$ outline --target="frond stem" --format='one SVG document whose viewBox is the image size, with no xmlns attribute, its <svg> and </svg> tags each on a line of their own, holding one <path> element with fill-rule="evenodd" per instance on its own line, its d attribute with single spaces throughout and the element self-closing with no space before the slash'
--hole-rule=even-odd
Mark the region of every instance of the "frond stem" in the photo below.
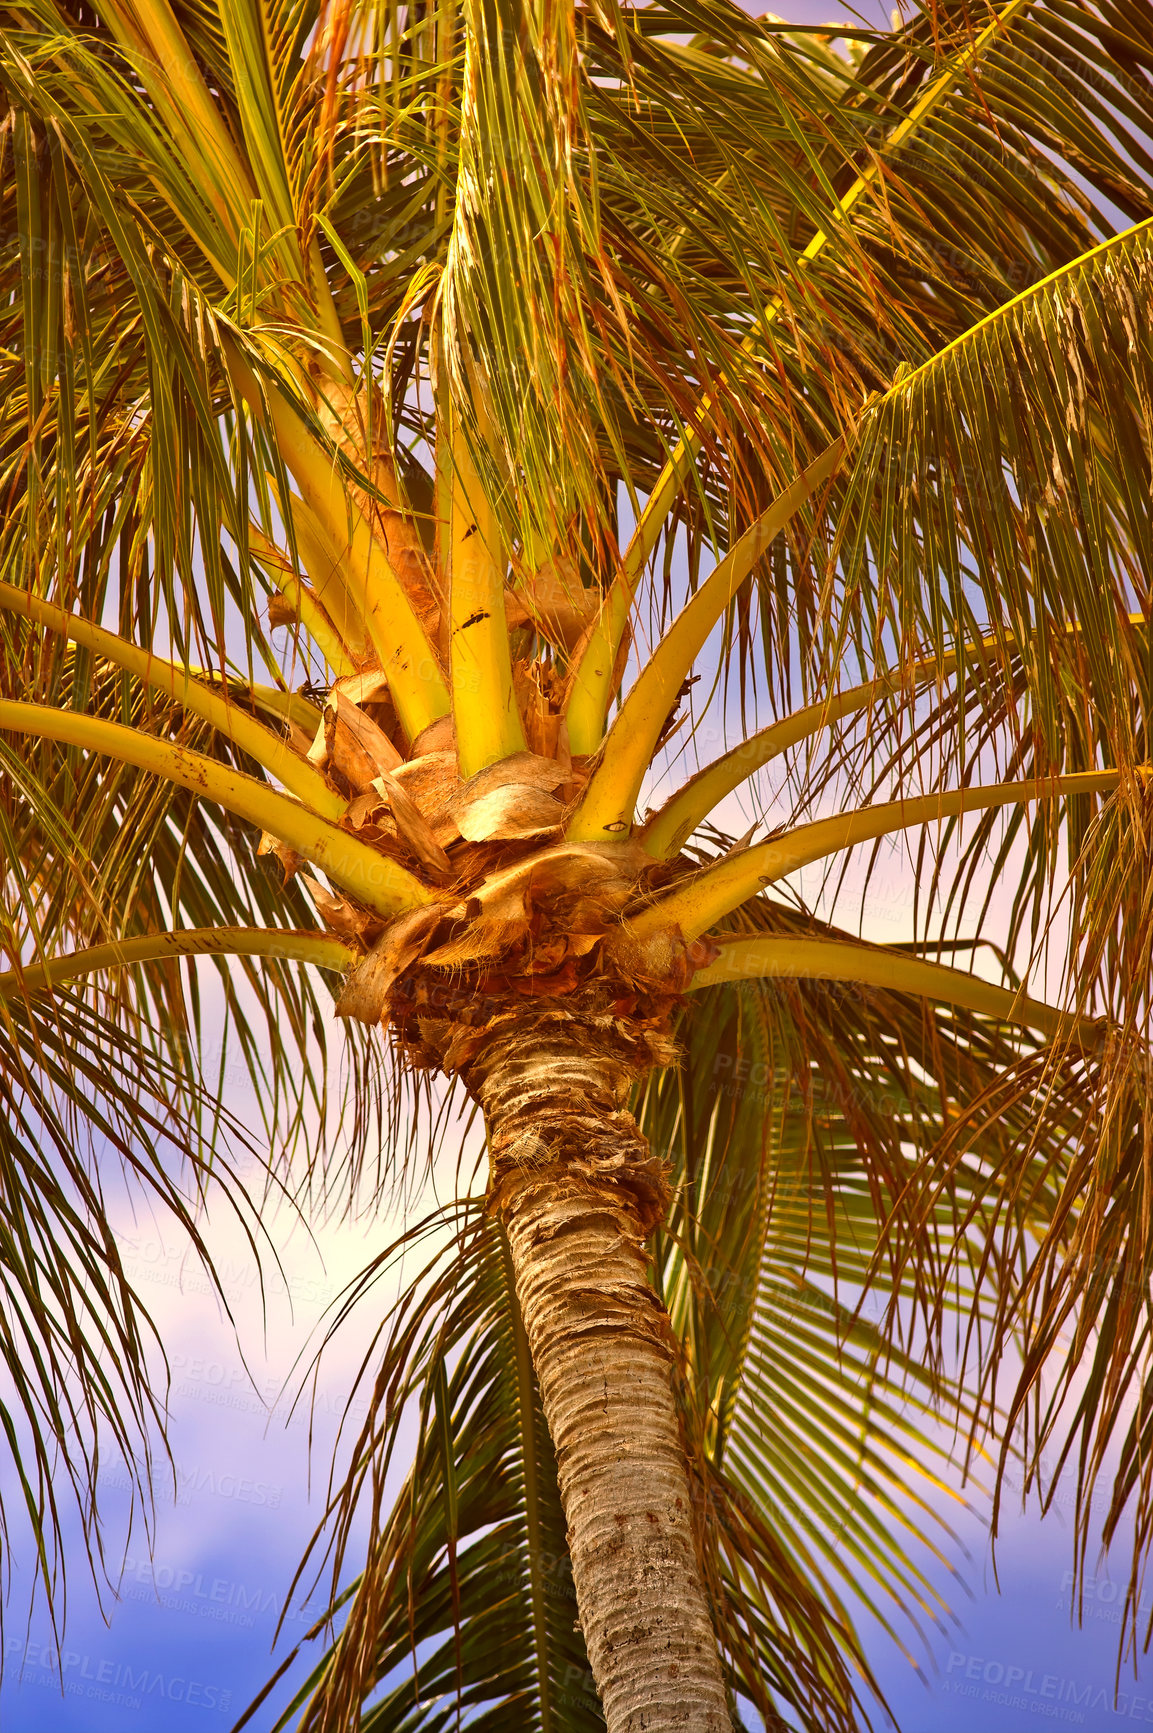
<svg viewBox="0 0 1153 1733">
<path fill-rule="evenodd" d="M 966 972 L 887 948 L 836 940 L 788 936 L 725 935 L 721 958 L 696 973 L 688 990 L 760 978 L 830 980 L 868 985 L 949 1003 L 1010 1023 L 1037 1029 L 1049 1037 L 1074 1039 L 1087 1046 L 1095 1043 L 1102 1027 L 1096 1020 L 1065 1012 L 1022 993 L 999 987 Z"/>
<path fill-rule="evenodd" d="M 228 697 L 205 686 L 192 673 L 84 618 L 5 583 L 0 583 L 0 609 L 24 617 L 87 649 L 180 704 L 183 709 L 202 718 L 276 778 L 313 812 L 337 820 L 347 808 L 347 801 L 328 786 L 321 774 L 265 725 L 248 714 Z"/>
<path fill-rule="evenodd" d="M 340 558 L 343 580 L 361 616 L 381 668 L 386 675 L 398 716 L 409 741 L 450 710 L 451 703 L 440 665 L 385 550 L 349 494 L 336 456 L 325 452 L 307 428 L 301 412 L 275 386 L 265 393 L 234 338 L 222 335 L 222 346 L 231 376 L 252 412 L 271 429 L 283 460 L 296 479 L 304 501 Z"/>
<path fill-rule="evenodd" d="M 687 939 L 694 939 L 765 886 L 809 864 L 850 847 L 916 826 L 1007 805 L 1087 793 L 1108 794 L 1121 783 L 1120 771 L 1100 770 L 1026 781 L 953 790 L 878 805 L 805 824 L 692 875 L 652 903 L 627 924 L 641 941 L 675 925 Z M 1153 767 L 1136 767 L 1137 775 L 1153 775 Z"/>
<path fill-rule="evenodd" d="M 1009 300 L 962 333 L 916 368 L 909 371 L 885 396 L 891 395 L 893 391 L 905 391 L 956 352 L 964 348 L 1019 307 L 1025 305 L 1073 273 L 1153 230 L 1153 216 L 1112 236 L 1054 271 Z"/>
<path fill-rule="evenodd" d="M 646 823 L 638 836 L 643 848 L 656 859 L 665 859 L 677 854 L 691 834 L 725 796 L 782 752 L 861 709 L 876 698 L 951 672 L 957 661 L 956 651 L 917 663 L 906 677 L 892 675 L 866 682 L 802 708 L 760 730 L 696 773 Z"/>
<path fill-rule="evenodd" d="M 711 632 L 760 558 L 797 511 L 826 483 L 844 453 L 844 440 L 837 439 L 800 474 L 754 522 L 687 603 L 655 649 L 626 698 L 605 741 L 600 759 L 566 831 L 571 840 L 590 841 L 629 829 L 641 785 L 657 745 L 664 722 L 675 705 L 681 684 Z"/>
<path fill-rule="evenodd" d="M 433 900 L 417 878 L 335 825 L 307 811 L 292 798 L 205 755 L 108 720 L 30 703 L 0 701 L 0 729 L 36 739 L 49 739 L 98 753 L 162 778 L 218 805 L 277 837 L 290 848 L 322 868 L 334 881 L 387 920 Z"/>
<path fill-rule="evenodd" d="M 279 929 L 212 927 L 187 929 L 118 940 L 51 958 L 44 962 L 0 973 L 0 999 L 14 999 L 69 983 L 90 974 L 115 968 L 201 955 L 264 957 L 280 961 L 298 961 L 336 972 L 347 971 L 357 960 L 357 952 L 326 933 Z"/>
<path fill-rule="evenodd" d="M 448 463 L 451 471 L 449 616 L 452 701 L 461 777 L 468 778 L 492 763 L 525 749 L 526 743 L 512 679 L 511 654 L 504 599 L 506 562 L 498 519 L 488 503 L 457 414 L 450 412 Z"/>
</svg>

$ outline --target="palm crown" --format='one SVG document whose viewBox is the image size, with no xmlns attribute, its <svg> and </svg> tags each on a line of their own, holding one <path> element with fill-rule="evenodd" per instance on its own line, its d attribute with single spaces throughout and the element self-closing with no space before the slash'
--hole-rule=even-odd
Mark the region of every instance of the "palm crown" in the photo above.
<svg viewBox="0 0 1153 1733">
<path fill-rule="evenodd" d="M 1031 1416 L 1029 1460 L 1058 1435 L 1089 1493 L 1114 1433 L 1122 1446 L 1107 1527 L 1135 1508 L 1134 1591 L 1151 1513 L 1144 1381 L 1148 1323 L 1149 643 L 1153 15 L 1147 5 L 1014 1 L 982 18 L 942 4 L 889 34 L 803 32 L 722 4 L 391 4 L 6 0 L 0 32 L 4 148 L 0 432 L 4 903 L 3 1334 L 24 1492 L 43 1546 L 52 1531 L 51 1450 L 62 1443 L 91 1520 L 93 1442 L 107 1426 L 129 1454 L 157 1416 L 145 1370 L 146 1330 L 74 1129 L 79 1115 L 196 1231 L 175 1163 L 230 1181 L 211 1151 L 193 956 L 209 955 L 273 1129 L 320 1134 L 323 1044 L 341 1027 L 357 1064 L 343 1129 L 364 1130 L 373 1028 L 386 1025 L 395 1074 L 455 1077 L 486 1113 L 489 1205 L 460 1204 L 449 1241 L 399 1301 L 373 1351 L 374 1406 L 332 1510 L 338 1561 L 362 1492 L 378 1520 L 344 1627 L 302 1699 L 307 1727 L 367 1726 L 431 1726 L 484 1703 L 494 1725 L 575 1727 L 608 1725 L 722 1727 L 737 1698 L 823 1726 L 852 1724 L 863 1669 L 833 1579 L 932 1617 L 935 1599 L 916 1557 L 887 1535 L 888 1510 L 934 1541 L 932 1448 L 910 1415 L 944 1403 L 980 1438 L 1009 1355 L 1009 1420 Z M 917 838 L 917 928 L 903 948 L 869 946 L 773 894 L 797 869 L 906 832 Z M 739 741 L 638 816 L 697 669 L 740 711 Z M 732 844 L 709 820 L 754 773 L 779 759 L 787 822 Z M 399 1418 L 417 1405 L 421 1443 L 399 1502 L 382 1504 Z M 961 1312 L 976 1349 L 969 1387 L 945 1364 L 945 1318 Z M 1049 947 L 1055 1005 L 1027 994 L 1012 969 Z M 1004 961 L 1003 986 L 958 966 L 983 941 Z M 669 1607 L 640 1615 L 636 1587 L 657 1569 Z M 879 1324 L 853 1310 L 873 1281 L 893 1302 Z M 1066 1327 L 1055 1398 L 1029 1407 Z M 306 964 L 336 974 L 338 1025 Z"/>
</svg>

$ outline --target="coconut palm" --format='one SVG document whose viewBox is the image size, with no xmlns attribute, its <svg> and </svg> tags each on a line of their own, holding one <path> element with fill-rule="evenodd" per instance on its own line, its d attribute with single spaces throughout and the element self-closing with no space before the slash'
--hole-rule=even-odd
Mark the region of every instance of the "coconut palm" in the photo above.
<svg viewBox="0 0 1153 1733">
<path fill-rule="evenodd" d="M 484 1115 L 488 1174 L 402 1242 L 430 1250 L 365 1352 L 373 1398 L 326 1529 L 339 1575 L 355 1507 L 372 1509 L 370 1553 L 301 1702 L 305 1727 L 727 1728 L 744 1704 L 815 1727 L 853 1726 L 870 1683 L 846 1590 L 898 1636 L 939 1613 L 925 1548 L 947 1557 L 935 1412 L 1039 1466 L 1043 1448 L 1076 1460 L 1083 1551 L 1089 1498 L 1111 1444 L 1120 1447 L 1105 1529 L 1134 1517 L 1133 1605 L 1150 1522 L 1148 1010 L 1153 362 L 1145 313 L 1153 271 L 1153 9 L 1137 0 L 929 8 L 891 32 L 802 30 L 711 0 L 653 6 L 328 0 L 4 0 L 0 453 L 4 895 L 3 1344 L 13 1398 L 2 1413 L 47 1579 L 58 1514 L 51 1470 L 62 1452 L 98 1550 L 94 1460 L 108 1438 L 138 1464 L 160 1416 L 147 1371 L 149 1323 L 120 1262 L 101 1177 L 116 1155 L 196 1233 L 198 1197 L 220 1183 L 260 1234 L 225 1148 L 194 958 L 206 957 L 277 1147 L 302 1140 L 319 1181 L 326 1121 L 352 1155 L 326 1181 L 351 1184 L 375 1128 L 399 1152 L 414 1081 L 448 1079 Z M 823 865 L 830 918 L 846 861 L 868 876 L 897 841 L 914 851 L 917 893 L 906 943 L 882 948 L 816 915 L 787 881 Z M 396 1500 L 387 1475 L 411 1415 L 419 1446 Z M 336 1041 L 352 1086 L 333 1106 L 321 1056 Z M 736 841 L 722 831 L 743 788 L 759 821 Z"/>
</svg>

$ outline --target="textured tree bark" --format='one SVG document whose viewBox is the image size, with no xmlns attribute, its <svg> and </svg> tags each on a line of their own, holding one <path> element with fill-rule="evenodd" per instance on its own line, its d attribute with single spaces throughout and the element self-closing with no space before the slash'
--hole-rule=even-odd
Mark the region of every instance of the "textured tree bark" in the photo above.
<svg viewBox="0 0 1153 1733">
<path fill-rule="evenodd" d="M 614 1020 L 605 1016 L 599 1029 L 552 1011 L 529 1011 L 493 1030 L 463 1072 L 484 1110 L 490 1134 L 493 1192 L 508 1233 L 522 1313 L 556 1454 L 581 1624 L 610 1733 L 731 1733 L 726 1696 L 695 1544 L 687 1469 L 671 1384 L 673 1345 L 668 1317 L 648 1282 L 644 1244 L 667 1199 L 661 1169 L 622 1102 L 634 1077 L 652 1063 L 641 1037 L 630 1054 Z"/>
</svg>

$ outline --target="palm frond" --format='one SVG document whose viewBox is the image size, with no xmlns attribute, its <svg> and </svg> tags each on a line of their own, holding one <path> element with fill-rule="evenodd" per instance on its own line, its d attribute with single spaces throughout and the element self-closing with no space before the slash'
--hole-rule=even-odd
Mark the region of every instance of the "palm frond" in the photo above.
<svg viewBox="0 0 1153 1733">
<path fill-rule="evenodd" d="M 1147 474 L 1149 359 L 1138 314 L 1150 265 L 1150 231 L 1147 222 L 1111 240 L 1023 294 L 896 383 L 864 417 L 853 469 L 844 489 L 836 554 L 844 579 L 845 619 L 870 621 L 859 647 L 869 666 L 884 666 L 883 634 L 920 637 L 942 649 L 992 636 L 999 656 L 1027 645 L 1035 749 L 1054 768 L 1102 749 L 1114 763 L 1132 762 L 1141 730 L 1127 694 L 1140 687 L 1144 658 L 1129 617 L 1143 610 L 1149 536 Z M 1078 717 L 1094 716 L 1100 736 L 1088 739 Z M 1078 713 L 1069 683 L 1075 678 L 1085 707 Z M 960 654 L 957 677 L 963 685 L 968 657 Z"/>
<path fill-rule="evenodd" d="M 1020 1248 L 1032 1233 L 1066 1244 L 1065 1193 L 1077 1167 L 1070 1129 L 1077 1084 L 1038 1114 L 1045 1087 L 1025 1088 L 1020 1076 L 1046 1049 L 980 1013 L 930 1009 L 890 987 L 780 979 L 708 986 L 680 1021 L 683 1062 L 647 1085 L 643 1124 L 681 1183 L 657 1256 L 666 1302 L 685 1349 L 689 1433 L 698 1458 L 720 1469 L 735 1505 L 766 1513 L 772 1537 L 746 1536 L 743 1580 L 777 1569 L 771 1548 L 780 1545 L 836 1617 L 847 1595 L 908 1644 L 951 1616 L 925 1569 L 949 1555 L 947 1437 L 959 1433 L 979 1443 L 996 1410 L 980 1411 L 947 1347 L 946 1320 L 971 1315 L 977 1341 L 1000 1303 L 1008 1316 L 1029 1286 Z M 733 918 L 739 933 L 831 937 L 831 928 L 760 899 Z M 1017 1183 L 1000 1200 L 1015 1248 L 988 1269 L 987 1177 L 1010 1170 Z M 740 1606 L 720 1602 L 723 1639 L 754 1675 L 761 1635 Z M 997 1097 L 972 1123 L 954 1104 Z M 948 1184 L 940 1183 L 940 1150 L 955 1153 Z M 917 1177 L 927 1165 L 938 1181 L 923 1191 Z"/>
<path fill-rule="evenodd" d="M 210 1094 L 189 1087 L 189 1077 L 118 1021 L 112 1022 L 75 993 L 59 992 L 45 1003 L 0 1003 L 0 1351 L 6 1390 L 0 1409 L 0 1425 L 13 1460 L 20 1519 L 0 1502 L 0 1540 L 7 1568 L 10 1542 L 32 1535 L 36 1573 L 56 1630 L 64 1610 L 62 1531 L 65 1503 L 74 1499 L 97 1587 L 107 1571 L 97 1495 L 97 1475 L 110 1453 L 121 1458 L 133 1489 L 133 1520 L 150 1522 L 157 1446 L 163 1444 L 166 1413 L 164 1348 L 124 1265 L 114 1227 L 115 1169 L 185 1234 L 224 1301 L 202 1230 L 202 1207 L 210 1195 L 227 1200 L 238 1214 L 255 1260 L 261 1253 L 259 1221 L 221 1143 L 230 1138 L 238 1154 L 247 1139 L 237 1123 Z"/>
<path fill-rule="evenodd" d="M 1122 208 L 1140 222 L 1151 213 L 1144 162 L 1153 121 L 1136 10 L 1125 31 L 1093 8 L 1031 7 L 1011 18 L 1004 35 L 989 43 L 974 74 L 957 82 L 885 166 L 884 193 L 856 200 L 850 222 L 835 225 L 805 274 L 817 300 L 774 320 L 763 341 L 785 403 L 799 398 L 829 431 L 856 425 L 862 399 L 924 363 L 1027 288 L 1069 265 L 1116 233 L 1115 213 L 1109 204 L 1086 205 L 1083 152 L 1090 148 L 1102 181 L 1125 180 L 1133 196 Z M 743 603 L 724 648 L 725 664 L 739 677 L 741 703 L 769 701 L 775 715 L 821 694 L 847 640 L 829 636 L 821 602 L 836 589 L 828 548 L 805 537 L 777 547 L 755 582 L 764 667 L 756 665 L 756 613 Z M 749 446 L 748 494 L 705 480 L 687 484 L 673 519 L 688 531 L 690 570 L 695 572 L 703 542 L 723 553 L 813 452 L 805 445 L 786 471 L 759 468 Z M 933 75 L 933 28 L 921 19 L 903 37 L 904 62 L 890 43 L 864 56 L 854 97 L 867 137 L 879 143 L 911 107 Z M 874 584 L 886 598 L 886 622 L 901 615 L 900 585 L 887 560 L 891 525 L 880 509 L 867 534 L 833 541 L 855 584 Z M 891 423 L 873 449 L 903 455 L 884 458 L 890 495 L 921 476 L 922 490 L 930 494 L 937 476 L 927 451 L 910 458 Z M 998 610 L 988 605 L 939 617 L 940 601 L 921 610 L 931 646 L 982 631 Z M 888 665 L 893 646 L 871 627 L 852 630 L 854 675 L 872 675 Z M 1101 90 L 1117 90 L 1120 111 L 1104 125 Z M 1103 467 L 1099 483 L 1116 503 L 1122 483 Z M 812 237 L 799 218 L 791 233 L 799 255 Z M 1122 337 L 1109 365 L 1127 375 L 1126 340 Z M 1045 413 L 1031 401 L 1025 414 L 1051 413 L 1057 430 L 1060 384 Z M 906 555 L 932 569 L 935 545 L 915 554 L 909 539 Z M 946 29 L 937 39 L 944 53 L 962 51 Z M 961 28 L 960 12 L 939 8 L 938 26 L 949 17 Z M 662 631 L 668 614 L 653 613 L 649 633 Z M 708 512 L 689 490 L 707 488 Z M 977 505 L 979 465 L 968 469 Z M 924 651 L 927 642 L 914 637 L 910 658 Z M 1043 496 L 1049 475 L 1040 464 L 1038 488 Z M 1009 378 L 1016 376 L 1014 354 L 1005 352 Z M 899 103 L 885 80 L 899 77 Z M 999 483 L 985 510 L 1005 493 Z M 1044 89 L 1049 105 L 1030 100 Z M 978 558 L 965 549 L 966 571 Z M 1048 436 L 1037 427 L 1038 452 Z"/>
<path fill-rule="evenodd" d="M 258 854 L 259 835 L 181 789 L 124 766 L 59 748 L 49 739 L 0 742 L 5 777 L 0 830 L 5 876 L 0 941 L 12 967 L 38 965 L 88 946 L 159 936 L 174 928 L 316 929 L 315 912 L 295 879 L 282 886 L 280 865 Z M 324 1058 L 327 996 L 283 958 L 217 967 L 221 1012 L 272 1138 L 290 1138 L 308 1104 L 321 1109 L 325 1098 Z M 109 983 L 100 1000 L 106 1011 L 179 1073 L 197 1077 L 201 1052 L 220 1065 L 223 1046 L 217 1033 L 205 1031 L 198 975 L 174 961 L 162 968 L 142 968 Z M 176 738 L 227 763 L 235 758 L 229 742 L 162 700 L 153 701 L 106 664 L 83 664 L 66 655 L 54 662 L 50 638 L 42 674 L 56 673 L 60 715 L 121 716 L 139 739 Z M 350 1083 L 363 1100 L 365 1081 L 354 1064 Z M 309 1056 L 304 1065 L 281 1062 L 289 1051 Z"/>
<path fill-rule="evenodd" d="M 1148 1170 L 1152 1123 L 1148 1095 L 1149 994 L 1153 968 L 1149 899 L 1149 797 L 1139 808 L 1110 802 L 1088 827 L 1075 862 L 1069 901 L 1070 967 L 1083 1001 L 1107 1008 L 1102 1039 L 1086 1052 L 1019 1066 L 974 1098 L 965 1119 L 973 1128 L 1030 1094 L 1048 1102 L 1044 1117 L 1057 1189 L 1051 1210 L 1033 1218 L 1027 1236 L 1005 1211 L 1001 1197 L 1030 1197 L 1020 1161 L 1043 1153 L 1046 1131 L 1034 1129 L 1007 1168 L 980 1162 L 972 1206 L 993 1261 L 1020 1272 L 988 1312 L 988 1350 L 977 1357 L 981 1392 L 1008 1393 L 1007 1410 L 1026 1445 L 1026 1474 L 1048 1503 L 1063 1472 L 1075 1477 L 1077 1566 L 1085 1569 L 1094 1494 L 1103 1493 L 1103 1532 L 1107 1545 L 1130 1532 L 1128 1595 L 1122 1644 L 1138 1643 L 1137 1616 L 1148 1553 L 1153 1492 L 1146 1469 L 1148 1418 L 1153 1392 L 1150 1316 L 1153 1245 L 1149 1231 Z M 925 1199 L 952 1185 L 961 1145 L 956 1130 L 945 1137 L 922 1178 Z M 1054 1464 L 1043 1481 L 1040 1465 L 1043 1450 Z M 1011 1340 L 1020 1347 L 1017 1365 L 1006 1347 Z"/>
</svg>

